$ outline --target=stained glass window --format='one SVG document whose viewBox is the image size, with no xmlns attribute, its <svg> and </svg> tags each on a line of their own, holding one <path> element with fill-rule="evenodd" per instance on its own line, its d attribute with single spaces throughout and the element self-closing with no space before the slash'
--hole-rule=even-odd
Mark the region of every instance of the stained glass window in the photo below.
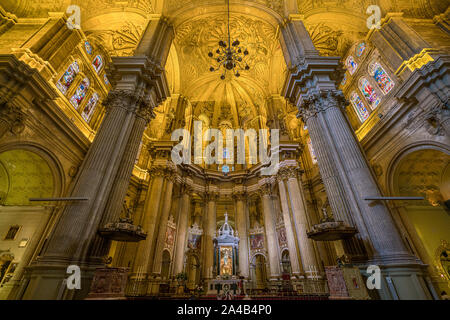
<svg viewBox="0 0 450 320">
<path fill-rule="evenodd" d="M 226 174 L 230 172 L 230 167 L 227 165 L 223 165 L 222 168 L 222 172 Z"/>
<path fill-rule="evenodd" d="M 85 41 L 85 48 L 86 52 L 90 55 L 92 54 L 92 47 L 88 41 Z"/>
<path fill-rule="evenodd" d="M 92 64 L 97 73 L 100 71 L 103 65 L 103 60 L 101 56 L 99 55 L 97 55 L 92 62 Z"/>
<path fill-rule="evenodd" d="M 317 163 L 317 158 L 315 154 L 314 147 L 313 149 L 312 143 L 310 138 L 308 138 L 307 143 L 308 147 L 311 157 L 313 164 Z"/>
<path fill-rule="evenodd" d="M 99 95 L 96 93 L 94 93 L 86 105 L 82 113 L 82 118 L 87 122 L 89 122 L 91 118 L 97 104 L 99 100 Z"/>
<path fill-rule="evenodd" d="M 56 85 L 60 91 L 64 94 L 66 94 L 69 88 L 73 82 L 76 76 L 79 72 L 79 66 L 78 64 L 75 60 L 68 68 L 60 79 L 57 83 Z"/>
<path fill-rule="evenodd" d="M 85 78 L 82 82 L 77 89 L 75 93 L 71 98 L 70 101 L 71 103 L 77 110 L 85 97 L 90 84 L 90 82 L 88 78 Z"/>
<path fill-rule="evenodd" d="M 230 156 L 227 148 L 223 148 L 223 159 L 229 159 L 229 155 Z"/>
<path fill-rule="evenodd" d="M 378 62 L 373 62 L 369 67 L 369 73 L 375 80 L 377 84 L 383 92 L 385 94 L 387 94 L 394 88 L 395 84 L 387 74 L 383 68 Z"/>
<path fill-rule="evenodd" d="M 359 118 L 362 123 L 366 120 L 367 120 L 370 114 L 369 113 L 363 102 L 359 96 L 356 92 L 353 92 L 351 95 L 351 102 Z"/>
<path fill-rule="evenodd" d="M 354 73 L 358 67 L 358 66 L 353 57 L 354 56 L 349 56 L 346 61 L 346 66 L 351 76 L 352 75 L 354 74 Z"/>
<path fill-rule="evenodd" d="M 365 42 L 361 42 L 361 43 L 357 45 L 356 50 L 356 55 L 357 57 L 361 57 L 364 53 L 366 48 L 366 46 Z"/>
<path fill-rule="evenodd" d="M 376 93 L 374 89 L 369 82 L 367 78 L 364 77 L 360 79 L 359 83 L 359 87 L 364 96 L 367 100 L 371 106 L 372 110 L 376 108 L 380 102 L 380 99 Z"/>
<path fill-rule="evenodd" d="M 341 83 L 342 87 L 343 86 L 346 84 L 347 80 L 347 73 L 345 73 Z"/>
</svg>

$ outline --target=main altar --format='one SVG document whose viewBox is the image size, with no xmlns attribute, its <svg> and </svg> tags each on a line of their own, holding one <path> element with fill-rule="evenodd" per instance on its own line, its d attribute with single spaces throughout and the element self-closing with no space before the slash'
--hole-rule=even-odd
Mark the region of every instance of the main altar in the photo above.
<svg viewBox="0 0 450 320">
<path fill-rule="evenodd" d="M 208 281 L 208 294 L 221 294 L 224 292 L 230 291 L 234 294 L 239 293 L 242 288 L 242 284 L 237 274 L 239 263 L 238 257 L 239 243 L 239 239 L 237 231 L 235 232 L 228 222 L 228 214 L 225 212 L 225 221 L 218 231 L 217 236 L 213 239 L 214 245 L 214 269 L 213 273 L 215 279 Z"/>
</svg>

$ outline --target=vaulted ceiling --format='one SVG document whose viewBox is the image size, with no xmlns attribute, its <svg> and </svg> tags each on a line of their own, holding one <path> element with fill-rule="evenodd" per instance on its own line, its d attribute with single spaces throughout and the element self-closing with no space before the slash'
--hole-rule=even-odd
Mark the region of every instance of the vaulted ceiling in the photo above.
<svg viewBox="0 0 450 320">
<path fill-rule="evenodd" d="M 402 159 L 395 172 L 395 191 L 402 196 L 423 196 L 433 205 L 437 206 L 439 202 L 449 198 L 450 194 L 450 156 L 437 150 L 427 149 L 414 152 L 409 154 Z M 423 204 L 423 202 L 416 202 L 413 204 L 418 205 Z"/>
<path fill-rule="evenodd" d="M 450 0 L 246 0 L 231 0 L 231 32 L 233 40 L 238 38 L 249 51 L 248 62 L 251 68 L 249 72 L 243 72 L 240 78 L 229 77 L 225 80 L 220 80 L 220 72 L 210 73 L 209 68 L 212 62 L 207 53 L 216 48 L 219 40 L 226 40 L 226 0 L 19 0 L 2 0 L 2 7 L 20 17 L 47 17 L 49 12 L 64 12 L 69 5 L 78 5 L 81 9 L 81 27 L 88 37 L 102 44 L 112 56 L 127 56 L 132 55 L 149 19 L 156 14 L 162 14 L 168 18 L 175 28 L 175 40 L 168 59 L 167 68 L 169 82 L 172 92 L 181 94 L 188 98 L 194 109 L 194 114 L 206 114 L 211 124 L 217 126 L 225 121 L 233 126 L 243 126 L 248 125 L 264 112 L 265 99 L 274 94 L 280 93 L 283 82 L 286 77 L 286 67 L 279 43 L 279 26 L 289 14 L 301 14 L 315 45 L 323 55 L 335 55 L 342 56 L 354 42 L 365 37 L 368 31 L 366 24 L 368 6 L 375 4 L 381 7 L 383 16 L 388 11 L 404 12 L 405 16 L 430 18 L 441 13 L 448 7 Z"/>
</svg>

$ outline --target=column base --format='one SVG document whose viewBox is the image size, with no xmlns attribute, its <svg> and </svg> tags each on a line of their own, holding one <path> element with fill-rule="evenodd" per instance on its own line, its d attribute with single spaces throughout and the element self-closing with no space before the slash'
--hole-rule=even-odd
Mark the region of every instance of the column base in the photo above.
<svg viewBox="0 0 450 320">
<path fill-rule="evenodd" d="M 380 267 L 380 288 L 368 289 L 369 293 L 372 299 L 392 300 L 432 300 L 437 298 L 434 288 L 429 280 L 429 276 L 427 270 L 427 266 L 421 263 L 402 263 L 382 265 L 383 264 L 376 264 L 382 261 L 374 259 L 368 262 L 364 265 L 357 265 L 367 285 L 367 280 L 376 278 L 374 273 L 370 274 L 367 273 L 367 268 L 372 265 Z M 374 281 L 369 281 L 369 283 L 374 283 Z"/>
<path fill-rule="evenodd" d="M 24 292 L 18 292 L 15 299 L 26 300 L 81 300 L 87 297 L 89 293 L 91 285 L 96 269 L 105 265 L 89 265 L 85 263 L 80 263 L 68 262 L 62 259 L 54 260 L 48 261 L 41 260 L 34 263 L 30 266 L 26 268 L 22 285 Z M 67 274 L 67 267 L 70 265 L 78 265 L 80 268 L 81 289 L 67 289 L 66 281 L 72 274 Z"/>
</svg>

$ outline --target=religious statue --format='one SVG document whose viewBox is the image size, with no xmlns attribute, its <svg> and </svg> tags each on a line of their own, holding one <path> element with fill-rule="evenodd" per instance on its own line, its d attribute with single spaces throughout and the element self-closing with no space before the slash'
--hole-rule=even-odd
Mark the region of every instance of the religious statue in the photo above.
<svg viewBox="0 0 450 320">
<path fill-rule="evenodd" d="M 232 273 L 232 259 L 231 248 L 223 248 L 221 251 L 222 255 L 223 254 L 221 258 L 221 274 L 224 275 L 231 275 Z"/>
</svg>

